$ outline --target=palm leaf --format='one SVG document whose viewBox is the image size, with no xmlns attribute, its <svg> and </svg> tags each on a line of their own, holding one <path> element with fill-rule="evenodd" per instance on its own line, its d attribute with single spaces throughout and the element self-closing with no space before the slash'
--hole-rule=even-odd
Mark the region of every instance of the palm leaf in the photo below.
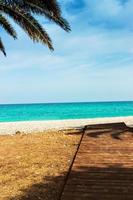
<svg viewBox="0 0 133 200">
<path fill-rule="evenodd" d="M 35 14 L 45 15 L 45 17 L 46 17 L 54 22 L 66 31 L 69 32 L 71 30 L 70 27 L 69 23 L 61 16 L 61 11 L 59 6 L 57 2 L 58 1 L 52 0 L 18 0 L 6 0 L 4 1 L 10 5 L 18 6 L 22 9 L 26 10 L 28 12 Z"/>
<path fill-rule="evenodd" d="M 15 30 L 14 29 L 4 16 L 3 17 L 1 13 L 0 16 L 0 26 L 2 26 L 6 32 L 10 35 L 15 39 L 17 38 L 17 35 Z"/>
<path fill-rule="evenodd" d="M 1 39 L 0 37 L 0 50 L 2 51 L 5 56 L 6 56 L 5 48 Z"/>
<path fill-rule="evenodd" d="M 52 20 L 54 22 L 66 31 L 69 32 L 71 29 L 69 23 L 64 18 L 59 15 L 57 15 L 53 12 L 48 11 L 50 10 L 45 10 L 45 9 L 41 7 L 42 6 L 35 3 L 37 2 L 33 2 L 33 3 L 28 0 L 26 0 L 27 7 L 28 11 L 33 13 L 36 14 L 44 15 L 46 17 L 50 20 Z"/>
<path fill-rule="evenodd" d="M 39 15 L 44 16 L 48 19 L 55 23 L 68 32 L 70 31 L 70 26 L 69 24 L 62 16 L 61 10 L 59 5 L 56 0 L 0 0 L 0 26 L 2 26 L 7 33 L 11 35 L 15 40 L 17 36 L 17 35 L 14 29 L 10 23 L 5 17 L 5 13 L 7 15 L 15 21 L 28 35 L 34 42 L 41 42 L 49 47 L 50 50 L 53 50 L 52 42 L 48 34 L 45 30 L 40 24 L 33 16 Z M 0 49 L 5 55 L 5 49 L 1 40 L 0 38 Z"/>
<path fill-rule="evenodd" d="M 25 9 L 27 8 L 27 4 L 30 3 L 37 5 L 43 9 L 47 11 L 55 14 L 56 15 L 60 16 L 61 14 L 60 6 L 59 5 L 56 0 L 0 0 L 4 2 L 2 3 L 5 3 L 16 6 L 16 5 L 21 7 L 21 8 Z"/>
<path fill-rule="evenodd" d="M 32 40 L 38 42 L 42 42 L 42 43 L 47 45 L 51 51 L 53 48 L 51 40 L 47 33 L 34 17 L 32 16 L 28 13 L 24 12 L 24 10 L 21 10 L 19 7 L 7 5 L 7 4 L 0 3 L 0 11 L 5 13 L 11 17 L 16 23 L 22 27 Z"/>
</svg>

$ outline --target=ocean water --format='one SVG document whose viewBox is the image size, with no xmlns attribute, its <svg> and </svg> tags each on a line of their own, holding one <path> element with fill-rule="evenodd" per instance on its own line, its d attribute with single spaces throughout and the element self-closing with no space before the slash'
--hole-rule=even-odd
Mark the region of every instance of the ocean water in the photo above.
<svg viewBox="0 0 133 200">
<path fill-rule="evenodd" d="M 52 103 L 46 104 L 22 104 L 4 105 L 0 105 L 0 122 L 4 122 L 23 121 L 44 120 L 55 120 L 72 119 L 93 118 L 109 117 L 128 116 L 133 116 L 133 102 L 103 102 L 97 103 L 99 102 L 95 103 L 58 103 L 50 104 Z"/>
</svg>

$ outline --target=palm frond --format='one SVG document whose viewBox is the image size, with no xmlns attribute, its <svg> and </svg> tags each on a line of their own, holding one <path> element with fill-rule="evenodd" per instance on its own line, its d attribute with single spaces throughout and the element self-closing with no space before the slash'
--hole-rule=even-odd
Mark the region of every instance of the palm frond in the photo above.
<svg viewBox="0 0 133 200">
<path fill-rule="evenodd" d="M 32 40 L 38 42 L 42 42 L 42 43 L 47 45 L 51 51 L 53 48 L 51 40 L 47 33 L 34 17 L 30 14 L 25 12 L 18 7 L 14 6 L 9 6 L 11 5 L 4 4 L 0 2 L 0 11 L 5 13 L 9 16 L 21 27 L 22 27 Z"/>
<path fill-rule="evenodd" d="M 6 0 L 4 1 L 10 5 L 18 6 L 22 9 L 26 10 L 28 12 L 35 14 L 43 15 L 54 22 L 66 31 L 69 32 L 71 29 L 69 24 L 61 15 L 61 11 L 59 6 L 57 2 L 58 1 L 52 0 L 18 0 Z"/>
<path fill-rule="evenodd" d="M 0 50 L 2 51 L 5 56 L 6 56 L 5 48 L 1 39 L 0 37 Z"/>
<path fill-rule="evenodd" d="M 56 15 L 60 16 L 61 14 L 61 10 L 59 5 L 56 0 L 3 0 L 3 2 L 8 4 L 16 6 L 16 5 L 22 7 L 20 8 L 26 9 L 27 7 L 27 3 L 31 3 L 37 5 L 43 9 L 47 11 L 55 14 Z"/>
<path fill-rule="evenodd" d="M 0 15 L 0 26 L 2 26 L 7 33 L 15 39 L 17 38 L 17 35 L 15 30 L 14 29 L 5 17 L 1 14 Z"/>
<path fill-rule="evenodd" d="M 7 15 L 15 21 L 28 35 L 34 42 L 40 42 L 47 45 L 51 51 L 52 50 L 53 50 L 52 42 L 48 34 L 38 21 L 35 18 L 36 15 L 40 15 L 45 17 L 49 20 L 55 23 L 63 29 L 68 32 L 71 30 L 70 26 L 66 19 L 63 18 L 62 15 L 59 3 L 55 0 L 0 0 L 0 26 L 2 26 L 8 34 L 10 34 L 15 40 L 17 36 L 17 35 L 14 29 L 10 23 L 6 18 L 5 15 Z M 5 50 L 2 42 L 0 38 L 0 46 L 1 44 L 0 51 L 1 49 L 5 55 Z"/>
<path fill-rule="evenodd" d="M 41 5 L 37 4 L 34 0 L 33 3 L 29 1 L 31 0 L 25 0 L 26 2 L 28 11 L 32 13 L 37 14 L 43 15 L 54 22 L 66 31 L 69 32 L 71 29 L 69 24 L 66 19 L 65 19 L 60 15 L 58 15 L 55 13 L 45 9 L 44 9 Z"/>
</svg>

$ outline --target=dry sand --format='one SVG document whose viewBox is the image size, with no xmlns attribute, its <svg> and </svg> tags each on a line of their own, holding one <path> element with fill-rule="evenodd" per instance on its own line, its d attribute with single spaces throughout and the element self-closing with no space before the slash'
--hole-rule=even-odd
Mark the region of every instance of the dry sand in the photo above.
<svg viewBox="0 0 133 200">
<path fill-rule="evenodd" d="M 88 119 L 83 119 L 65 120 L 60 120 L 42 121 L 34 121 L 16 122 L 8 122 L 0 123 L 0 135 L 10 135 L 18 133 L 16 132 L 27 133 L 31 133 L 42 132 L 46 130 L 54 130 L 52 129 L 59 130 L 73 128 L 80 128 L 85 126 L 86 125 L 96 124 L 111 123 L 124 122 L 129 126 L 133 126 L 133 116 L 128 116 L 130 117 L 114 117 L 106 118 Z"/>
<path fill-rule="evenodd" d="M 0 136 L 0 200 L 58 200 L 69 168 L 78 145 L 82 134 L 78 131 L 71 132 L 65 131 L 45 131 L 44 133 L 28 134 L 22 134 L 14 135 L 13 137 L 9 136 Z"/>
</svg>

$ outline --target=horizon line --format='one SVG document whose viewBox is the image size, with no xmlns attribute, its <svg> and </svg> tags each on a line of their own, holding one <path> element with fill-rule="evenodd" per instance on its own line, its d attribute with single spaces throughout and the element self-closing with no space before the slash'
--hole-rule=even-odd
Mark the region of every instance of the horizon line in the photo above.
<svg viewBox="0 0 133 200">
<path fill-rule="evenodd" d="M 0 103 L 0 106 L 5 105 L 30 105 L 45 104 L 69 104 L 76 103 L 74 104 L 78 103 L 76 104 L 81 103 L 115 103 L 119 102 L 117 103 L 122 102 L 133 102 L 133 100 L 111 100 L 107 101 L 79 101 L 65 102 L 30 102 L 32 103 L 29 102 L 25 103 L 27 102 L 21 103 Z"/>
</svg>

